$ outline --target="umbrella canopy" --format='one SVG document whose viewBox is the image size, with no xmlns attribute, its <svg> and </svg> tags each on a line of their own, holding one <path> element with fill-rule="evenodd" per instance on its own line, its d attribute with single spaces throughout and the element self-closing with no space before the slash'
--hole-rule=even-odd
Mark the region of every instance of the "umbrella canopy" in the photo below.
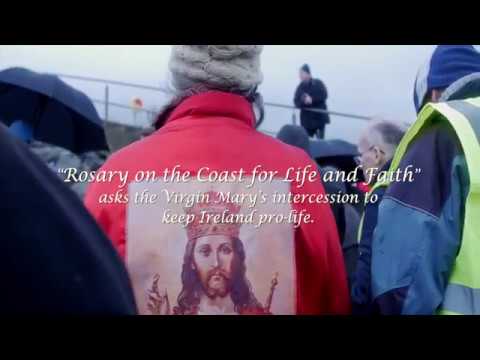
<svg viewBox="0 0 480 360">
<path fill-rule="evenodd" d="M 310 147 L 311 155 L 321 167 L 329 166 L 333 166 L 348 173 L 354 170 L 358 166 L 354 158 L 359 155 L 356 146 L 346 141 L 337 139 L 331 140 L 310 140 Z M 363 174 L 360 170 L 358 173 L 358 179 L 363 180 Z"/>
<path fill-rule="evenodd" d="M 0 72 L 0 119 L 8 126 L 16 121 L 21 120 L 31 124 L 34 128 L 33 135 L 34 139 L 61 146 L 75 153 L 81 153 L 86 151 L 109 150 L 102 121 L 97 112 L 91 100 L 82 92 L 65 83 L 57 76 L 49 74 L 41 74 L 22 68 L 11 68 Z"/>
<path fill-rule="evenodd" d="M 337 139 L 331 140 L 310 140 L 310 150 L 313 158 L 317 158 L 334 157 L 343 156 L 354 157 L 359 155 L 358 151 L 356 146 L 346 141 Z"/>
</svg>

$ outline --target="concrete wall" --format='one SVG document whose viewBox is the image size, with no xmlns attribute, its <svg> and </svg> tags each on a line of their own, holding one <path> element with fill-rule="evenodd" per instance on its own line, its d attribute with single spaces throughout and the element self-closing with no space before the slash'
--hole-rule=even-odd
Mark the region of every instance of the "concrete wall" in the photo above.
<svg viewBox="0 0 480 360">
<path fill-rule="evenodd" d="M 145 130 L 140 128 L 135 127 L 111 122 L 104 122 L 105 129 L 108 143 L 112 152 L 119 150 L 121 148 L 126 146 L 131 143 L 140 139 Z"/>
</svg>

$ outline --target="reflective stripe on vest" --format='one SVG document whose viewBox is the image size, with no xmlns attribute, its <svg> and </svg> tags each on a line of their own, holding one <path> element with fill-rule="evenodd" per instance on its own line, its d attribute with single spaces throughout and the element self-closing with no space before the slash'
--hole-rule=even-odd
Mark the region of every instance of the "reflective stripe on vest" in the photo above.
<svg viewBox="0 0 480 360">
<path fill-rule="evenodd" d="M 459 139 L 463 149 L 469 170 L 470 184 L 470 193 L 480 193 L 480 141 L 480 103 L 479 99 L 470 99 L 466 101 L 455 101 L 444 103 L 435 104 L 434 107 L 447 119 L 454 129 Z"/>
<path fill-rule="evenodd" d="M 455 101 L 447 104 L 463 114 L 469 121 L 470 125 L 474 131 L 478 141 L 480 144 L 480 108 L 477 106 L 470 103 L 466 101 Z"/>
<path fill-rule="evenodd" d="M 362 236 L 363 228 L 365 217 L 365 208 L 361 216 L 357 232 L 357 243 L 360 244 Z M 366 196 L 368 197 L 372 195 L 374 191 L 381 187 L 388 187 L 389 183 L 388 180 L 383 180 L 385 181 L 375 183 L 371 190 L 368 192 Z M 389 176 L 385 178 L 389 179 L 391 177 Z"/>
<path fill-rule="evenodd" d="M 359 223 L 358 229 L 357 232 L 357 244 L 360 244 L 362 236 L 364 220 L 365 216 L 365 210 L 363 210 Z"/>
<path fill-rule="evenodd" d="M 474 289 L 467 286 L 459 285 L 461 284 L 450 283 L 447 287 L 444 297 L 443 305 L 442 306 L 444 311 L 447 311 L 451 313 L 469 315 L 480 315 L 480 289 Z"/>
</svg>

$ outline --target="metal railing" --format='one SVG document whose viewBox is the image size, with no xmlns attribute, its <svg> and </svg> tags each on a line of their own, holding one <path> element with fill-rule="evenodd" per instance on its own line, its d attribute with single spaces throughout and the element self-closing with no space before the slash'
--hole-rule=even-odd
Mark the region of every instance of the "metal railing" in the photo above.
<svg viewBox="0 0 480 360">
<path fill-rule="evenodd" d="M 120 86 L 138 89 L 160 92 L 169 95 L 173 95 L 173 91 L 166 88 L 127 82 L 108 79 L 57 73 L 56 75 L 62 78 L 67 79 L 84 81 L 92 83 L 99 83 L 105 85 L 104 100 L 94 99 L 93 102 L 95 103 L 104 105 L 104 121 L 112 121 L 109 117 L 109 108 L 114 107 L 124 109 L 133 110 L 133 106 L 110 101 L 110 85 Z M 309 108 L 304 110 L 319 113 L 324 113 L 335 116 L 344 117 L 362 120 L 369 120 L 373 117 L 363 115 L 313 108 Z M 266 107 L 282 108 L 283 109 L 292 110 L 292 123 L 296 124 L 296 114 L 299 110 L 299 109 L 291 105 L 269 102 L 263 102 Z M 153 119 L 157 112 L 151 110 L 140 108 L 142 109 L 136 109 L 136 111 L 145 113 Z M 276 133 L 266 130 L 261 130 L 264 132 L 273 135 Z"/>
<path fill-rule="evenodd" d="M 106 116 L 104 116 L 104 120 L 109 120 L 108 117 L 108 107 L 110 106 L 114 107 L 128 110 L 132 110 L 132 106 L 114 102 L 110 101 L 106 101 L 97 99 L 92 99 L 93 103 L 103 105 L 107 108 L 106 112 Z M 153 117 L 158 114 L 157 113 L 157 112 L 152 110 L 144 109 L 138 109 L 139 112 L 143 112 L 148 114 Z"/>
<path fill-rule="evenodd" d="M 91 82 L 96 82 L 109 85 L 116 85 L 135 88 L 141 89 L 148 90 L 158 91 L 166 93 L 171 93 L 173 92 L 165 88 L 158 87 L 152 86 L 133 83 L 114 80 L 104 79 L 91 77 L 81 76 L 66 74 L 55 73 L 54 75 L 56 75 L 62 78 L 66 78 Z"/>
<path fill-rule="evenodd" d="M 348 113 L 334 111 L 315 108 L 307 108 L 303 110 L 319 113 L 325 113 L 327 114 L 336 116 L 352 118 L 364 120 L 369 120 L 373 117 Z M 298 108 L 294 107 L 294 106 L 276 103 L 268 102 L 264 102 L 264 105 L 274 107 L 294 110 L 298 110 Z"/>
</svg>

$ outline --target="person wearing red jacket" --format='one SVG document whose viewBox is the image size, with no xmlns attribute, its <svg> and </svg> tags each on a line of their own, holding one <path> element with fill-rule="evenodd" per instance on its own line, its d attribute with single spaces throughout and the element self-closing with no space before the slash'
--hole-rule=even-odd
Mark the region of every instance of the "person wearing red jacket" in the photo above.
<svg viewBox="0 0 480 360">
<path fill-rule="evenodd" d="M 152 314 L 349 314 L 350 306 L 346 275 L 336 226 L 328 203 L 307 201 L 279 201 L 291 194 L 296 199 L 321 197 L 326 194 L 321 181 L 304 181 L 303 170 L 316 171 L 316 165 L 305 152 L 257 131 L 254 104 L 258 104 L 257 87 L 261 82 L 260 57 L 262 47 L 257 45 L 181 45 L 173 47 L 170 63 L 173 85 L 180 94 L 159 116 L 155 133 L 114 153 L 99 171 L 104 172 L 121 171 L 128 175 L 125 183 L 117 176 L 109 182 L 96 181 L 88 187 L 85 203 L 127 263 L 140 313 Z M 153 181 L 145 181 L 136 175 L 154 171 Z M 176 182 L 166 175 L 190 175 Z M 299 218 L 300 213 L 305 221 L 295 223 L 284 219 Z M 230 178 L 218 178 L 217 174 L 230 174 Z M 261 174 L 271 176 L 267 181 L 261 181 Z"/>
</svg>

